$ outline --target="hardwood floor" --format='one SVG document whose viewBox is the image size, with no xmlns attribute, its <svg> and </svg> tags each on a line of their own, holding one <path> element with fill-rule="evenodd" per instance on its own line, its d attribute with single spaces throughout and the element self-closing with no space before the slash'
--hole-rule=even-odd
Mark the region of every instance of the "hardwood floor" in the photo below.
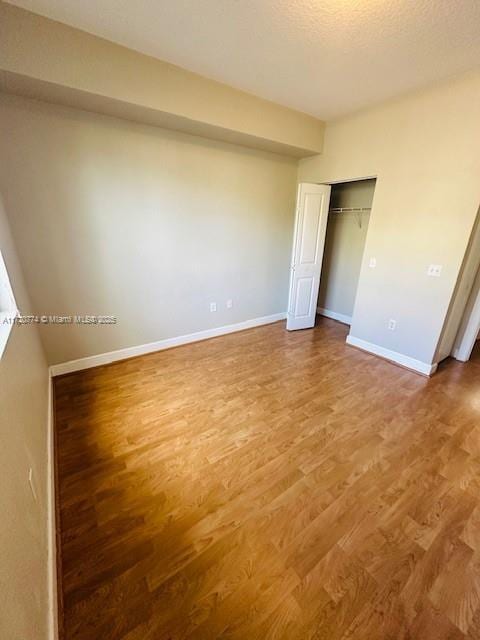
<svg viewBox="0 0 480 640">
<path fill-rule="evenodd" d="M 430 380 L 344 345 L 347 327 L 323 318 L 315 330 L 287 333 L 283 322 L 66 376 L 55 380 L 57 455 L 63 572 L 64 623 L 66 640 L 207 640 L 217 638 L 244 640 L 447 640 L 480 639 L 480 359 L 464 365 L 448 360 Z"/>
</svg>

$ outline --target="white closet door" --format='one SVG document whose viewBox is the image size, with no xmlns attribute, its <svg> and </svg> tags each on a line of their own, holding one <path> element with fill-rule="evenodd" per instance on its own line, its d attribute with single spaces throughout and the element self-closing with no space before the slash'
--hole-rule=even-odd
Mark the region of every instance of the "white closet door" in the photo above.
<svg viewBox="0 0 480 640">
<path fill-rule="evenodd" d="M 294 330 L 314 327 L 315 322 L 317 301 L 324 247 L 331 187 L 327 185 L 320 185 L 301 182 L 298 189 L 295 227 L 293 244 L 289 299 L 287 319 L 287 330 Z"/>
</svg>

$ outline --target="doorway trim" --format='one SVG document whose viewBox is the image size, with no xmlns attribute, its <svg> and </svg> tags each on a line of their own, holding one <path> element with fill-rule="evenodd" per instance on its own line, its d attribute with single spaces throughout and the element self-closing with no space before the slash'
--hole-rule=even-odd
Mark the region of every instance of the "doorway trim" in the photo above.
<svg viewBox="0 0 480 640">
<path fill-rule="evenodd" d="M 378 180 L 378 175 L 372 174 L 374 175 L 369 175 L 361 177 L 354 177 L 331 180 L 327 180 L 317 183 L 320 184 L 325 184 L 329 185 L 340 184 L 344 183 L 362 181 L 367 180 L 371 180 L 373 179 Z"/>
<path fill-rule="evenodd" d="M 372 174 L 361 177 L 355 177 L 343 178 L 332 180 L 325 180 L 321 182 L 317 182 L 317 184 L 322 184 L 330 186 L 352 182 L 358 182 L 368 180 L 375 180 L 375 186 L 370 215 L 371 215 L 374 209 L 375 196 L 378 186 L 378 174 Z M 326 317 L 329 317 L 342 323 L 347 325 L 351 328 L 355 313 L 356 293 L 355 294 L 355 300 L 351 316 L 329 312 L 325 313 L 325 309 L 319 307 L 317 301 L 317 313 Z M 365 246 L 367 243 L 370 229 L 368 227 L 365 240 Z M 346 343 L 349 344 L 350 332 L 346 339 Z M 360 277 L 357 286 L 357 292 L 360 281 Z M 330 213 L 327 217 L 327 224 L 328 220 Z"/>
<path fill-rule="evenodd" d="M 480 285 L 477 289 L 475 301 L 473 305 L 461 339 L 457 346 L 455 346 L 452 356 L 457 360 L 463 362 L 467 362 L 470 358 L 480 330 Z M 476 278 L 476 283 L 480 278 L 480 272 Z"/>
</svg>

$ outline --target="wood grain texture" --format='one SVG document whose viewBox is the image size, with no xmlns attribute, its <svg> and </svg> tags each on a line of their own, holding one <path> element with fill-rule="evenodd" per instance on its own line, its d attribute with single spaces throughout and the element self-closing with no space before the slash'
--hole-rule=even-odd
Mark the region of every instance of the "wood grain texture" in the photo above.
<svg viewBox="0 0 480 640">
<path fill-rule="evenodd" d="M 432 379 L 426 379 L 345 345 L 346 326 L 321 318 L 316 329 L 288 334 L 280 323 L 61 377 L 55 380 L 56 433 L 65 639 L 70 640 L 246 640 L 480 640 L 480 355 L 478 348 L 469 364 L 447 361 Z"/>
</svg>

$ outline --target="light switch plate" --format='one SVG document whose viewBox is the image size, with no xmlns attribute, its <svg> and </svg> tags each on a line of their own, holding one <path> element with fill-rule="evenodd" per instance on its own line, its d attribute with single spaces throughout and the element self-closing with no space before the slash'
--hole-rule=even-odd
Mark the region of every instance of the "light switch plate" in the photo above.
<svg viewBox="0 0 480 640">
<path fill-rule="evenodd" d="M 377 263 L 375 257 L 371 257 L 369 261 L 369 267 L 371 268 L 375 268 Z"/>
</svg>

